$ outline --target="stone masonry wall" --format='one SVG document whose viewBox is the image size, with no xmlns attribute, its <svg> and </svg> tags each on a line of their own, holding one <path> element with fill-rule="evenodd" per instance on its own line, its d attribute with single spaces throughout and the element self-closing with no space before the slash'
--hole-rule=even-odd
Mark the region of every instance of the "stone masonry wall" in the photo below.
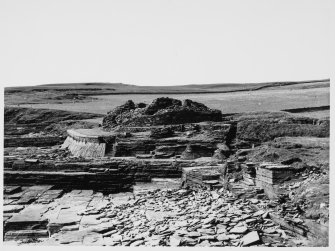
<svg viewBox="0 0 335 251">
<path fill-rule="evenodd" d="M 91 158 L 98 157 L 104 157 L 105 155 L 106 143 L 95 143 L 91 142 L 79 141 L 74 139 L 70 136 L 68 136 L 64 142 L 62 146 L 62 148 L 68 148 L 74 156 L 80 157 L 79 156 Z"/>
<path fill-rule="evenodd" d="M 55 145 L 60 144 L 64 141 L 65 137 L 55 136 L 50 136 L 46 137 L 5 137 L 4 140 L 4 147 L 23 147 L 38 146 L 42 147 L 43 146 L 51 146 Z"/>
<path fill-rule="evenodd" d="M 7 185 L 21 185 L 44 184 L 58 185 L 63 188 L 66 187 L 80 189 L 82 188 L 113 192 L 129 190 L 135 181 L 149 181 L 153 178 L 181 178 L 182 168 L 199 165 L 196 161 L 192 160 L 162 159 L 137 159 L 133 157 L 119 158 L 118 157 L 92 162 L 43 161 L 38 161 L 34 162 L 21 160 L 15 160 L 10 157 L 5 157 L 4 183 Z M 16 162 L 20 162 L 19 166 Z"/>
</svg>

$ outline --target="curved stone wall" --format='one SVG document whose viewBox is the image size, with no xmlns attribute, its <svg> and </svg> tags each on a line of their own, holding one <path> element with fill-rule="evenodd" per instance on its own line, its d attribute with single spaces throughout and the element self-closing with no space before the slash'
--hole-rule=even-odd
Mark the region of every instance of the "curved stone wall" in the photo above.
<svg viewBox="0 0 335 251">
<path fill-rule="evenodd" d="M 98 157 L 105 157 L 106 143 L 103 143 L 99 136 L 95 136 L 85 135 L 79 133 L 73 130 L 68 130 L 68 136 L 62 146 L 62 148 L 68 148 L 74 156 L 91 157 L 93 158 Z"/>
</svg>

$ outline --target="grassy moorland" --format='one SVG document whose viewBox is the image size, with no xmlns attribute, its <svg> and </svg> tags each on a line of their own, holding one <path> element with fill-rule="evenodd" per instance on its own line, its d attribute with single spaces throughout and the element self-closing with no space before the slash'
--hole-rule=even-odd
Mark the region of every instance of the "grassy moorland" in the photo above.
<svg viewBox="0 0 335 251">
<path fill-rule="evenodd" d="M 257 90 L 267 88 L 287 87 L 298 86 L 302 85 L 305 86 L 311 85 L 324 86 L 322 87 L 329 86 L 329 79 L 324 79 L 320 80 L 296 81 L 276 82 L 254 83 L 229 83 L 207 84 L 196 84 L 172 86 L 141 86 L 118 83 L 76 83 L 54 84 L 47 84 L 43 85 L 10 87 L 6 88 L 6 93 L 29 92 L 40 92 L 52 90 L 65 91 L 71 91 L 73 90 L 80 91 L 80 93 L 90 95 L 94 93 L 98 95 L 101 93 L 106 94 L 139 93 L 151 94 L 174 93 L 197 93 L 220 92 L 228 92 L 246 90 Z"/>
<path fill-rule="evenodd" d="M 9 87 L 5 88 L 5 104 L 16 104 L 53 103 L 57 103 L 68 102 L 74 100 L 85 100 L 87 96 L 99 95 L 128 94 L 188 94 L 225 93 L 249 91 L 255 91 L 267 89 L 275 90 L 280 89 L 304 89 L 329 87 L 330 83 L 329 79 L 319 80 L 288 82 L 247 83 L 239 83 L 211 84 L 189 85 L 167 86 L 140 86 L 117 83 L 78 83 L 56 84 L 16 87 Z"/>
<path fill-rule="evenodd" d="M 97 83 L 67 84 L 42 85 L 38 86 L 22 87 L 13 87 L 5 89 L 5 105 L 20 105 L 25 107 L 55 109 L 79 112 L 88 112 L 92 113 L 105 114 L 110 110 L 130 99 L 136 102 L 143 102 L 148 103 L 157 97 L 166 96 L 179 99 L 191 99 L 203 103 L 212 108 L 220 109 L 224 113 L 234 113 L 254 111 L 277 111 L 286 109 L 325 106 L 329 106 L 330 80 L 317 80 L 315 81 L 285 82 L 257 83 L 249 84 L 219 84 L 152 87 L 119 84 Z M 329 116 L 329 110 L 311 112 L 312 116 L 320 117 Z"/>
<path fill-rule="evenodd" d="M 94 99 L 87 101 L 74 101 L 70 103 L 66 102 L 57 104 L 58 103 L 22 105 L 26 107 L 55 109 L 81 112 L 88 112 L 92 113 L 105 114 L 113 108 L 131 99 L 135 102 L 142 102 L 149 103 L 154 99 L 163 96 L 167 96 L 179 99 L 191 99 L 203 103 L 212 108 L 216 108 L 222 110 L 223 113 L 234 113 L 254 111 L 276 111 L 293 108 L 313 107 L 329 105 L 329 88 L 319 88 L 317 89 L 285 90 L 263 90 L 251 92 L 225 93 L 195 94 L 171 94 L 167 95 L 153 94 L 144 94 L 140 95 L 136 94 L 118 95 L 112 95 L 94 96 Z M 322 114 L 326 117 L 329 111 L 314 112 L 314 115 Z"/>
</svg>

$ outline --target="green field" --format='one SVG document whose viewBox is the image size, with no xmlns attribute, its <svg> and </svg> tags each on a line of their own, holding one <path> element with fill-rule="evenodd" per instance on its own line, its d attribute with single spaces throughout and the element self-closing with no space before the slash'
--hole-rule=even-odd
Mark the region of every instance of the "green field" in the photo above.
<svg viewBox="0 0 335 251">
<path fill-rule="evenodd" d="M 116 106 L 123 104 L 127 100 L 131 99 L 135 102 L 142 102 L 149 103 L 154 99 L 158 97 L 167 96 L 179 99 L 191 99 L 195 101 L 203 103 L 212 108 L 220 109 L 224 113 L 232 113 L 256 111 L 278 111 L 283 109 L 324 106 L 330 104 L 330 87 L 317 86 L 316 88 L 296 88 L 288 89 L 287 87 L 273 90 L 271 89 L 263 89 L 256 91 L 246 91 L 226 93 L 189 94 L 135 94 L 105 95 L 91 96 L 96 98 L 85 102 L 78 101 L 71 103 L 65 103 L 57 104 L 53 103 L 47 104 L 32 104 L 20 105 L 27 107 L 56 109 L 72 111 L 97 113 L 100 114 L 105 114 Z M 318 117 L 329 116 L 329 111 L 324 111 L 320 112 L 314 112 L 313 115 Z"/>
</svg>

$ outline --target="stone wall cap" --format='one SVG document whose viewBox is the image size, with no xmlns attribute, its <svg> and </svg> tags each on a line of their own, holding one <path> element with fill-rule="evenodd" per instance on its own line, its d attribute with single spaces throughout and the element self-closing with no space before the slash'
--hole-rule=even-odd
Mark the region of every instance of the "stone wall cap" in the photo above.
<svg viewBox="0 0 335 251">
<path fill-rule="evenodd" d="M 272 165 L 261 165 L 260 168 L 271 169 L 271 170 L 274 169 L 282 169 L 280 170 L 287 169 L 292 169 L 292 167 L 287 165 L 278 165 L 274 164 Z"/>
</svg>

